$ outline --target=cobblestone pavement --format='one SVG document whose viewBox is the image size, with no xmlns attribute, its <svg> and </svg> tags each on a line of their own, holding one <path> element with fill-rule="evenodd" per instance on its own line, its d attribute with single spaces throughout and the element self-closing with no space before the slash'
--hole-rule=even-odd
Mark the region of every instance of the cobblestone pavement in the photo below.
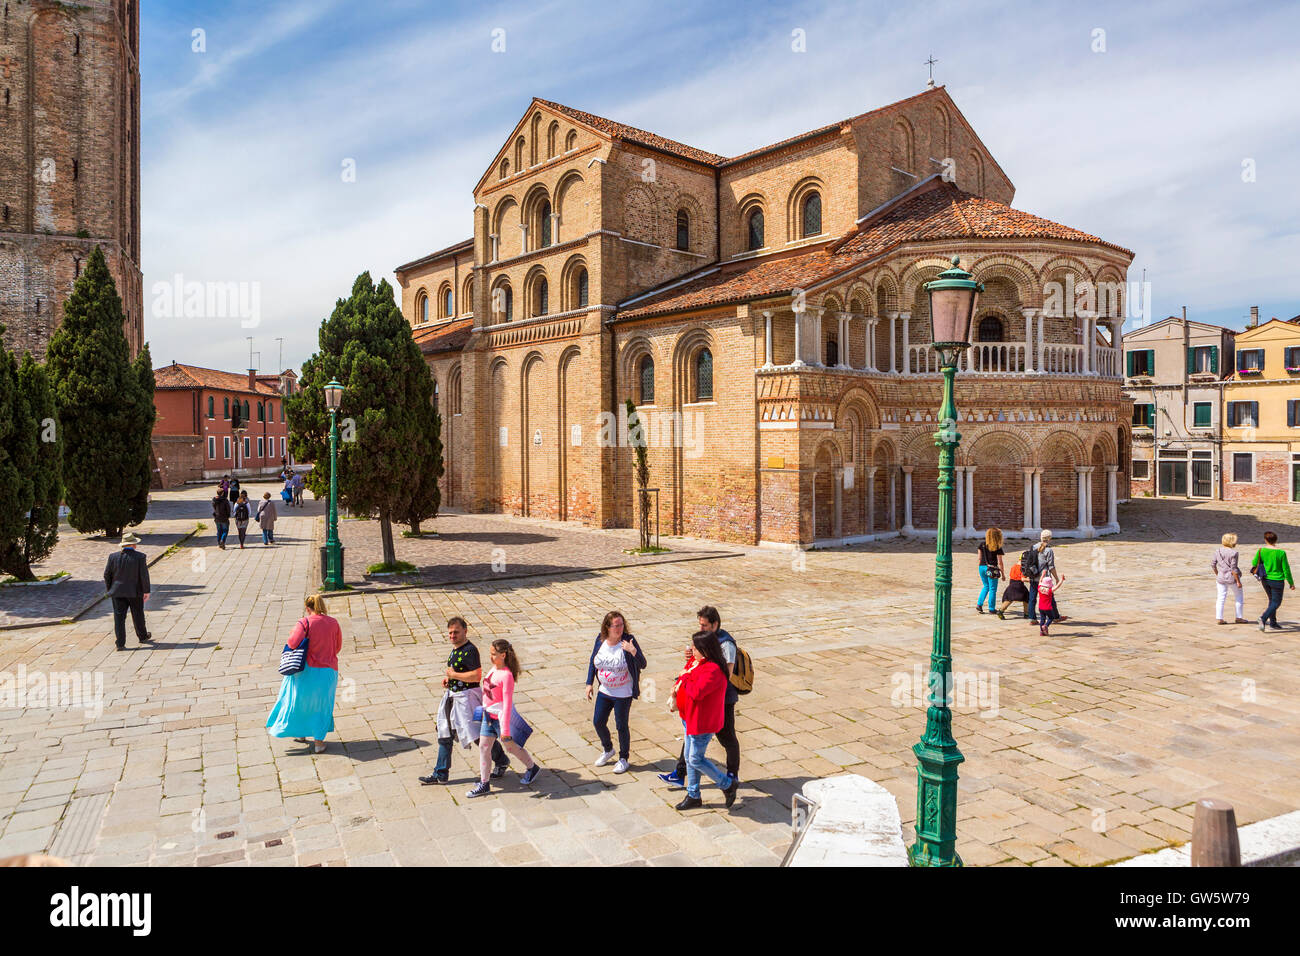
<svg viewBox="0 0 1300 956">
<path fill-rule="evenodd" d="M 910 842 L 915 798 L 914 744 L 924 727 L 924 677 L 931 631 L 933 541 L 894 541 L 799 556 L 771 553 L 332 598 L 345 633 L 336 733 L 323 756 L 266 735 L 264 722 L 278 687 L 275 658 L 301 607 L 310 561 L 312 508 L 282 517 L 276 547 L 220 552 L 195 541 L 153 569 L 162 601 L 149 609 L 158 647 L 115 653 L 102 605 L 73 625 L 0 634 L 0 673 L 27 676 L 28 704 L 0 709 L 0 855 L 45 850 L 79 862 L 137 864 L 776 864 L 790 841 L 789 795 L 809 779 L 846 771 L 868 775 L 895 794 Z M 1061 544 L 1063 621 L 1044 639 L 1028 623 L 975 614 L 975 541 L 958 542 L 953 643 L 958 682 L 953 728 L 962 750 L 958 848 L 967 864 L 1089 865 L 1188 840 L 1195 799 L 1212 794 L 1232 801 L 1242 825 L 1300 807 L 1296 626 L 1265 634 L 1252 626 L 1214 626 L 1209 556 L 1222 531 L 1236 530 L 1247 561 L 1268 519 L 1286 541 L 1300 537 L 1300 509 L 1141 502 L 1120 509 L 1127 536 Z M 415 778 L 432 766 L 437 680 L 445 654 L 443 623 L 452 612 L 466 616 L 477 643 L 508 635 L 524 660 L 519 703 L 537 730 L 530 748 L 547 769 L 528 790 L 511 773 L 490 798 L 466 801 L 472 774 L 468 752 L 456 750 L 452 788 L 422 788 Z M 755 658 L 758 683 L 737 709 L 743 752 L 741 796 L 729 814 L 709 785 L 704 809 L 681 815 L 653 771 L 667 768 L 679 745 L 680 725 L 663 704 L 699 603 L 718 603 L 727 626 Z M 581 682 L 600 615 L 611 606 L 625 611 L 650 660 L 642 699 L 633 708 L 632 772 L 621 776 L 589 766 L 598 753 Z M 86 672 L 103 680 L 103 712 L 48 707 L 29 697 L 51 671 Z M 1260 613 L 1262 590 L 1248 580 L 1247 616 Z M 1281 618 L 1300 608 L 1290 591 Z"/>
<path fill-rule="evenodd" d="M 644 565 L 723 555 L 732 549 L 711 543 L 673 539 L 669 552 L 661 554 L 629 555 L 626 550 L 640 547 L 636 530 L 590 530 L 568 523 L 497 516 L 449 513 L 423 525 L 423 532 L 437 531 L 437 537 L 401 538 L 403 527 L 394 525 L 395 549 L 398 559 L 416 565 L 418 573 L 390 577 L 365 575 L 365 569 L 383 561 L 380 527 L 378 521 L 346 519 L 340 522 L 340 533 L 346 547 L 345 576 L 347 583 L 372 589 L 418 584 L 440 585 Z M 324 543 L 323 522 L 316 535 Z"/>
<path fill-rule="evenodd" d="M 53 585 L 0 587 L 0 628 L 51 624 L 74 617 L 104 596 L 103 572 L 108 556 L 119 547 L 116 539 L 108 539 L 100 535 L 83 535 L 64 521 L 60 523 L 59 540 L 49 558 L 33 567 L 38 577 L 67 570 L 69 577 Z M 194 531 L 197 523 L 203 521 L 211 533 L 213 524 L 208 507 L 193 503 L 196 497 L 210 498 L 212 493 L 204 485 L 170 493 L 152 493 L 148 517 L 139 525 L 128 529 L 143 540 L 137 547 L 152 562 L 184 536 Z"/>
</svg>

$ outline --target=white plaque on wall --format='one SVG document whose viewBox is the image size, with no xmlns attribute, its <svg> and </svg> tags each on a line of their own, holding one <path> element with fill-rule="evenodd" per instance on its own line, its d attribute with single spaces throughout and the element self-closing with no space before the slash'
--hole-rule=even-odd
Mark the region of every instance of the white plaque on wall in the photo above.
<svg viewBox="0 0 1300 956">
<path fill-rule="evenodd" d="M 508 444 L 508 426 L 500 426 L 499 431 L 499 445 L 505 448 Z"/>
<path fill-rule="evenodd" d="M 843 488 L 846 490 L 852 490 L 854 486 L 854 476 L 855 466 L 851 464 L 843 466 Z"/>
<path fill-rule="evenodd" d="M 580 424 L 575 424 L 571 426 L 571 444 L 574 446 L 581 446 L 582 442 L 582 429 Z"/>
<path fill-rule="evenodd" d="M 533 445 L 542 445 L 542 433 L 541 429 L 536 429 L 533 436 Z"/>
</svg>

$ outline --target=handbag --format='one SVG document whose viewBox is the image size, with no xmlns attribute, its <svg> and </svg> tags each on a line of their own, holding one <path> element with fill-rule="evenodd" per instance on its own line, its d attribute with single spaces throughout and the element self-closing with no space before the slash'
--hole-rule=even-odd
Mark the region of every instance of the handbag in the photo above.
<svg viewBox="0 0 1300 956">
<path fill-rule="evenodd" d="M 307 631 L 300 645 L 295 649 L 286 644 L 283 649 L 280 660 L 279 673 L 286 676 L 291 676 L 300 672 L 305 669 L 309 635 L 309 622 L 305 617 L 302 621 Z"/>
<path fill-rule="evenodd" d="M 1261 585 L 1266 584 L 1267 578 L 1267 573 L 1262 562 L 1251 567 L 1251 572 L 1257 579 Z"/>
</svg>

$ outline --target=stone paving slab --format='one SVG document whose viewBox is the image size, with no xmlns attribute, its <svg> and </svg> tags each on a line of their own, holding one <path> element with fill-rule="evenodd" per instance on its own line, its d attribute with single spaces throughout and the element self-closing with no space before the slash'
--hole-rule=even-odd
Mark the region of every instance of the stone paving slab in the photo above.
<svg viewBox="0 0 1300 956">
<path fill-rule="evenodd" d="M 668 551 L 656 554 L 630 554 L 640 546 L 637 532 L 627 529 L 590 529 L 571 523 L 495 515 L 470 515 L 452 511 L 422 525 L 423 538 L 402 537 L 405 527 L 394 525 L 394 545 L 397 558 L 417 566 L 415 573 L 392 576 L 367 575 L 365 569 L 383 561 L 381 532 L 378 520 L 342 518 L 339 533 L 345 547 L 345 582 L 369 590 L 386 590 L 412 586 L 448 585 L 630 567 L 725 556 L 737 551 L 725 545 L 682 538 L 660 537 L 660 545 Z M 323 519 L 316 528 L 316 539 L 323 545 L 325 535 Z"/>
<path fill-rule="evenodd" d="M 277 546 L 220 552 L 196 539 L 154 568 L 157 589 L 185 595 L 149 610 L 157 647 L 115 652 L 102 605 L 71 626 L 0 634 L 0 674 L 84 673 L 102 680 L 102 698 L 0 707 L 0 855 L 87 846 L 84 862 L 162 865 L 776 865 L 790 843 L 790 796 L 809 780 L 848 771 L 868 776 L 894 795 L 909 840 L 916 807 L 913 745 L 923 728 L 932 595 L 933 542 L 893 541 L 795 556 L 748 549 L 739 557 L 333 597 L 329 607 L 345 626 L 336 727 L 325 755 L 267 736 L 263 725 L 279 684 L 274 663 L 308 588 L 314 503 L 281 519 Z M 958 850 L 971 865 L 1095 865 L 1187 842 L 1195 799 L 1227 798 L 1243 825 L 1300 807 L 1296 632 L 1214 625 L 1209 557 L 1222 531 L 1237 530 L 1247 558 L 1267 516 L 1286 543 L 1300 534 L 1300 510 L 1136 502 L 1120 509 L 1134 536 L 1061 544 L 1063 622 L 1046 639 L 1025 622 L 975 614 L 975 541 L 958 542 L 954 592 L 955 734 L 962 750 Z M 512 774 L 485 800 L 465 800 L 474 772 L 470 751 L 455 750 L 452 787 L 421 787 L 415 778 L 432 765 L 445 618 L 465 615 L 475 641 L 511 638 L 524 662 L 518 704 L 537 730 L 530 747 L 547 770 L 527 789 Z M 680 744 L 680 723 L 664 704 L 698 605 L 718 604 L 727 626 L 755 658 L 758 683 L 737 709 L 743 751 L 741 796 L 729 814 L 710 785 L 704 809 L 681 815 L 655 772 L 669 768 Z M 650 661 L 633 714 L 632 772 L 590 767 L 598 752 L 582 685 L 591 642 L 605 609 L 625 612 Z M 1248 581 L 1248 613 L 1260 611 L 1262 590 Z"/>
</svg>

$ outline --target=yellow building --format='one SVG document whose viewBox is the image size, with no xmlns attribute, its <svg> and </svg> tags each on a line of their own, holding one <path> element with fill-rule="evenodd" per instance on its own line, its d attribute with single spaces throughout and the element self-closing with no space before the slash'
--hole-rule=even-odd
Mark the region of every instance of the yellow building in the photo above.
<svg viewBox="0 0 1300 956">
<path fill-rule="evenodd" d="M 1223 499 L 1228 500 L 1280 502 L 1300 501 L 1300 323 L 1274 319 L 1236 334 L 1236 368 L 1223 390 Z"/>
</svg>

